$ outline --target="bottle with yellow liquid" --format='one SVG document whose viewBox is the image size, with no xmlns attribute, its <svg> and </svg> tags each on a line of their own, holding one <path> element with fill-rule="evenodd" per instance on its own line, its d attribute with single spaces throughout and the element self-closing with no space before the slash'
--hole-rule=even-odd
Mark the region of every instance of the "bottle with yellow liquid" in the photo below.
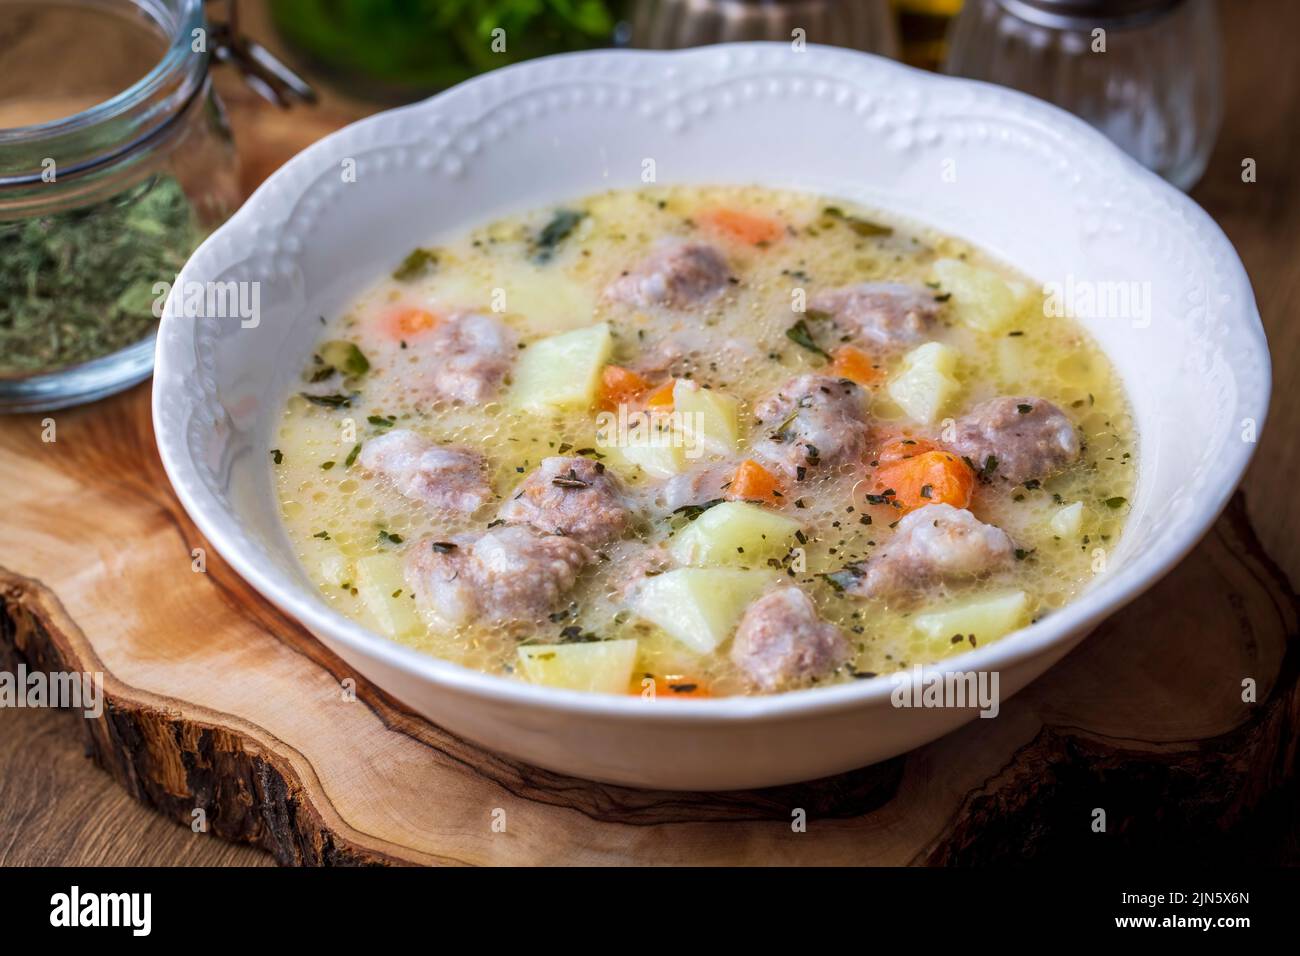
<svg viewBox="0 0 1300 956">
<path fill-rule="evenodd" d="M 910 65 L 937 71 L 946 57 L 946 38 L 950 22 L 960 11 L 964 0 L 892 0 L 898 18 L 901 44 L 901 58 Z"/>
</svg>

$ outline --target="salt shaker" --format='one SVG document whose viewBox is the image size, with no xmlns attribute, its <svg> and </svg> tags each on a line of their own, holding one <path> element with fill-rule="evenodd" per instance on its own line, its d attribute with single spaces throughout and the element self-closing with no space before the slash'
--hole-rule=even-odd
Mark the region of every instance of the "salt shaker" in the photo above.
<svg viewBox="0 0 1300 956">
<path fill-rule="evenodd" d="M 1012 87 L 1055 103 L 1090 122 L 1140 162 L 1185 191 L 1194 185 L 1204 171 L 1221 119 L 1221 73 L 1219 37 L 1213 0 L 968 0 L 952 26 L 946 72 Z"/>
</svg>

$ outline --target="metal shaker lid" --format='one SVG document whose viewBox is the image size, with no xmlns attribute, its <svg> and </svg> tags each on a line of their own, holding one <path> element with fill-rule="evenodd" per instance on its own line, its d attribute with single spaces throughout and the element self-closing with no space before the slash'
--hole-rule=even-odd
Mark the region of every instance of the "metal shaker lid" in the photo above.
<svg viewBox="0 0 1300 956">
<path fill-rule="evenodd" d="M 1004 8 L 1025 21 L 1057 29 L 1083 29 L 1095 27 L 1125 27 L 1138 26 L 1159 18 L 1186 0 L 998 0 Z"/>
</svg>

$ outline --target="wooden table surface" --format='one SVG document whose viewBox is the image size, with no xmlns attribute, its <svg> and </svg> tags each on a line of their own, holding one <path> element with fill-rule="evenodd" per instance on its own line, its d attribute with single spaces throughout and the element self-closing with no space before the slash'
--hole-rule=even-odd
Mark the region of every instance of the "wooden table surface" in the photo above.
<svg viewBox="0 0 1300 956">
<path fill-rule="evenodd" d="M 1300 579 L 1300 502 L 1290 489 L 1300 453 L 1295 440 L 1300 410 L 1293 398 L 1300 378 L 1300 324 L 1291 319 L 1290 300 L 1300 292 L 1300 178 L 1292 165 L 1300 132 L 1300 63 L 1289 48 L 1300 22 L 1300 4 L 1280 4 L 1266 0 L 1236 0 L 1223 4 L 1222 25 L 1225 37 L 1226 104 L 1224 125 L 1207 173 L 1193 195 L 1223 227 L 1241 255 L 1250 274 L 1272 347 L 1275 396 L 1261 446 L 1244 486 L 1251 519 L 1263 546 L 1293 583 Z M 137 803 L 83 755 L 83 738 L 72 715 L 51 710 L 0 710 L 0 865 L 211 864 L 270 865 L 273 860 L 262 851 L 194 834 Z M 243 171 L 248 186 L 256 184 L 294 150 L 294 137 L 286 133 L 286 121 L 223 80 L 241 146 L 257 145 Z M 327 127 L 358 107 L 327 97 L 324 113 L 309 121 Z M 1256 160 L 1257 182 L 1243 183 L 1240 169 L 1245 158 Z M 255 20 L 250 32 L 263 35 Z"/>
</svg>

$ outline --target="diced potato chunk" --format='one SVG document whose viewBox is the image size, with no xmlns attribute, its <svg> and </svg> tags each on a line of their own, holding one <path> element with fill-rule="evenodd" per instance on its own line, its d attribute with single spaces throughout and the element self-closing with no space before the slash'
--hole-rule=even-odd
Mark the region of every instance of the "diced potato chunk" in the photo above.
<svg viewBox="0 0 1300 956">
<path fill-rule="evenodd" d="M 687 463 L 684 446 L 678 441 L 671 441 L 672 436 L 667 436 L 653 444 L 599 445 L 601 452 L 607 455 L 607 463 L 621 474 L 632 468 L 639 468 L 648 475 L 655 478 L 667 478 L 679 473 L 685 469 Z"/>
<path fill-rule="evenodd" d="M 552 687 L 620 694 L 628 692 L 633 669 L 637 658 L 637 641 L 632 638 L 606 641 L 557 645 L 527 645 L 519 647 L 517 653 L 522 672 L 530 682 Z"/>
<path fill-rule="evenodd" d="M 1062 538 L 1072 538 L 1078 536 L 1081 530 L 1084 506 L 1082 502 L 1075 502 L 1060 508 L 1054 513 L 1049 522 L 1052 533 Z"/>
<path fill-rule="evenodd" d="M 505 312 L 523 313 L 527 328 L 541 332 L 557 332 L 570 330 L 589 322 L 595 307 L 594 296 L 583 286 L 569 278 L 562 270 L 519 265 L 504 277 L 502 288 L 505 294 Z"/>
<path fill-rule="evenodd" d="M 356 562 L 357 578 L 356 585 L 363 602 L 381 630 L 389 636 L 396 637 L 418 633 L 424 630 L 424 624 L 417 613 L 404 579 L 401 560 L 394 554 L 378 554 L 364 557 Z"/>
<path fill-rule="evenodd" d="M 888 395 L 913 420 L 922 424 L 931 424 L 937 421 L 948 404 L 960 389 L 960 384 L 955 377 L 959 353 L 951 347 L 937 342 L 929 342 L 917 347 L 903 357 L 901 369 L 887 386 Z"/>
<path fill-rule="evenodd" d="M 679 417 L 680 425 L 707 453 L 725 456 L 737 452 L 739 438 L 738 399 L 721 391 L 704 388 L 691 380 L 677 379 L 673 389 L 673 408 Z"/>
<path fill-rule="evenodd" d="M 775 576 L 772 572 L 726 568 L 678 568 L 647 579 L 640 586 L 632 602 L 633 609 L 640 615 L 686 646 L 699 653 L 709 653 L 728 639 L 748 605 L 756 598 Z"/>
<path fill-rule="evenodd" d="M 957 320 L 970 327 L 982 332 L 995 333 L 1007 328 L 1021 313 L 1025 305 L 1026 297 L 1022 288 L 1009 282 L 993 271 L 976 267 L 956 259 L 942 259 L 934 263 L 933 270 L 944 292 L 951 294 L 950 309 Z"/>
<path fill-rule="evenodd" d="M 695 566 L 756 565 L 772 557 L 781 557 L 787 552 L 790 542 L 801 526 L 798 521 L 757 504 L 746 502 L 724 502 L 706 510 L 676 536 L 671 547 L 672 555 L 681 563 Z"/>
<path fill-rule="evenodd" d="M 322 580 L 330 586 L 338 587 L 352 581 L 352 567 L 348 559 L 336 548 L 331 546 L 317 548 L 320 558 L 318 566 Z"/>
<path fill-rule="evenodd" d="M 435 313 L 448 314 L 464 309 L 503 313 L 521 318 L 524 329 L 537 335 L 566 331 L 589 324 L 595 307 L 595 297 L 586 287 L 575 281 L 562 269 L 540 267 L 526 262 L 515 262 L 509 270 L 494 269 L 490 263 L 457 260 L 446 250 L 440 250 L 440 266 L 424 282 L 423 293 Z"/>
<path fill-rule="evenodd" d="M 588 408 L 595 402 L 601 371 L 609 356 L 612 342 L 608 323 L 599 323 L 592 326 L 548 337 L 532 344 L 522 352 L 514 374 L 511 399 L 519 407 L 532 411 L 541 411 Z"/>
<path fill-rule="evenodd" d="M 982 595 L 917 614 L 913 620 L 916 627 L 928 637 L 936 641 L 949 640 L 956 635 L 974 635 L 978 643 L 983 644 L 997 639 L 1018 628 L 1024 622 L 1028 599 L 1025 592 L 1016 590 Z"/>
</svg>

